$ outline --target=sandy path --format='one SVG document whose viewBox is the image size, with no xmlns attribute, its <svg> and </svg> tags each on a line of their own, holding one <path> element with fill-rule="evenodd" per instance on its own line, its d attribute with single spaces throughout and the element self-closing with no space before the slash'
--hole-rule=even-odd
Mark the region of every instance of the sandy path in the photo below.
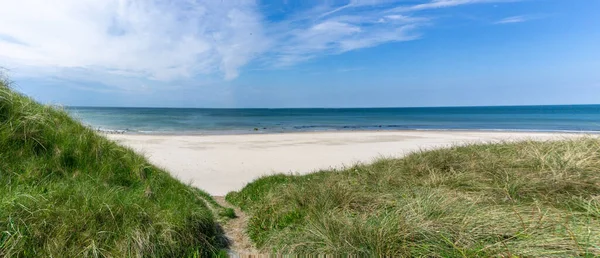
<svg viewBox="0 0 600 258">
<path fill-rule="evenodd" d="M 239 207 L 236 207 L 228 203 L 223 196 L 214 196 L 215 201 L 217 201 L 221 206 L 235 209 L 236 218 L 231 219 L 222 225 L 226 236 L 230 242 L 229 250 L 230 250 L 229 257 L 251 257 L 259 253 L 254 247 L 247 233 L 246 232 L 246 228 L 249 218 Z"/>
<path fill-rule="evenodd" d="M 109 135 L 109 137 L 146 155 L 152 163 L 164 168 L 182 181 L 187 182 L 206 191 L 212 195 L 222 196 L 231 191 L 240 189 L 247 183 L 260 176 L 276 173 L 308 173 L 320 169 L 350 165 L 359 162 L 369 162 L 376 158 L 393 156 L 397 157 L 416 150 L 473 142 L 530 139 L 554 139 L 575 136 L 564 134 L 495 132 L 419 131 L 400 131 L 380 132 L 334 132 L 270 134 L 193 136 L 175 135 Z"/>
</svg>

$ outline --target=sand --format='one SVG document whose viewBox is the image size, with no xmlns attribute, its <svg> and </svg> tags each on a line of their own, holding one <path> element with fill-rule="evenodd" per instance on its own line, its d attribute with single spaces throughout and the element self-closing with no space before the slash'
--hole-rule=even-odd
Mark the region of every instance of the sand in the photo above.
<svg viewBox="0 0 600 258">
<path fill-rule="evenodd" d="M 233 191 L 241 189 L 244 185 L 261 176 L 277 173 L 291 173 L 304 174 L 327 168 L 340 168 L 362 162 L 370 162 L 381 157 L 400 157 L 415 150 L 435 148 L 465 143 L 531 139 L 539 140 L 554 139 L 582 136 L 571 134 L 505 132 L 431 131 L 377 131 L 373 132 L 328 132 L 306 133 L 227 135 L 107 135 L 112 139 L 145 155 L 154 164 L 165 169 L 182 181 L 202 189 L 215 196 L 221 196 Z"/>
</svg>

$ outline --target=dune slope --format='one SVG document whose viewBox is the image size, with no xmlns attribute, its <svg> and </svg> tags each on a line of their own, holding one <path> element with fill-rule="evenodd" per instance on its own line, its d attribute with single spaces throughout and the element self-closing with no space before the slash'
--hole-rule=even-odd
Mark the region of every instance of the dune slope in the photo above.
<svg viewBox="0 0 600 258">
<path fill-rule="evenodd" d="M 58 109 L 40 104 L 10 89 L 4 79 L 0 84 L 0 257 L 21 256 L 25 257 L 146 256 L 178 257 L 213 254 L 226 246 L 216 220 L 221 208 L 206 193 L 183 184 L 173 178 L 167 173 L 149 164 L 145 158 L 99 135 L 70 118 L 66 113 Z"/>
<path fill-rule="evenodd" d="M 239 206 L 250 216 L 247 231 L 254 242 L 261 250 L 288 253 L 352 254 L 400 257 L 448 257 L 579 256 L 600 257 L 600 142 L 596 137 L 558 141 L 532 141 L 469 145 L 414 153 L 401 159 L 384 159 L 368 165 L 359 165 L 345 169 L 324 171 L 302 176 L 278 175 L 263 177 L 249 184 L 238 192 L 231 192 L 225 197 L 229 202 Z"/>
</svg>

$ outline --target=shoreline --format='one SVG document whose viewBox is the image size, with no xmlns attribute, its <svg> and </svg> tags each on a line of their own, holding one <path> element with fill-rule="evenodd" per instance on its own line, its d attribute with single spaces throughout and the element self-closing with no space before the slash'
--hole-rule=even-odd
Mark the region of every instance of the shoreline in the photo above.
<svg viewBox="0 0 600 258">
<path fill-rule="evenodd" d="M 472 143 L 524 140 L 547 140 L 586 137 L 586 134 L 513 132 L 451 131 L 337 131 L 335 132 L 311 132 L 276 134 L 219 135 L 142 135 L 114 134 L 107 137 L 144 155 L 153 164 L 163 168 L 181 181 L 192 185 L 206 191 L 212 195 L 223 196 L 231 191 L 239 190 L 248 183 L 262 176 L 281 173 L 286 174 L 306 174 L 324 169 L 341 168 L 360 163 L 370 163 L 377 159 L 386 157 L 399 158 L 412 152 Z"/>
<path fill-rule="evenodd" d="M 467 132 L 478 133 L 476 132 L 489 133 L 530 133 L 534 134 L 538 133 L 543 134 L 567 134 L 590 135 L 600 135 L 600 131 L 589 131 L 567 130 L 537 130 L 515 129 L 416 129 L 364 130 L 338 130 L 296 131 L 223 131 L 215 130 L 215 133 L 205 131 L 191 132 L 175 132 L 171 133 L 167 132 L 151 132 L 147 133 L 122 130 L 91 129 L 99 133 L 109 135 L 130 135 L 134 136 L 138 135 L 151 136 L 219 136 L 242 135 L 270 135 L 293 134 L 310 134 L 333 133 L 357 133 L 388 132 Z"/>
</svg>

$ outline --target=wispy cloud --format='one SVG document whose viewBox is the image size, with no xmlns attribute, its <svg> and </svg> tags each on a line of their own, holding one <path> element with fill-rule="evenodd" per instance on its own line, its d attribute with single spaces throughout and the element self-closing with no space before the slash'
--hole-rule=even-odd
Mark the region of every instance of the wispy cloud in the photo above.
<svg viewBox="0 0 600 258">
<path fill-rule="evenodd" d="M 420 28 L 432 24 L 432 19 L 418 12 L 429 9 L 444 8 L 477 3 L 506 2 L 515 0 L 432 0 L 409 4 L 401 0 L 351 0 L 341 5 L 322 4 L 291 14 L 280 20 L 270 21 L 264 15 L 257 2 L 240 0 L 214 1 L 188 0 L 173 1 L 157 0 L 67 0 L 57 1 L 35 0 L 21 0 L 4 2 L 0 11 L 0 62 L 11 67 L 18 67 L 26 71 L 44 71 L 69 70 L 65 74 L 72 77 L 74 72 L 86 75 L 84 79 L 115 77 L 148 79 L 162 81 L 175 81 L 202 75 L 211 76 L 216 74 L 226 79 L 236 78 L 244 67 L 254 61 L 264 67 L 288 66 L 326 55 L 332 55 L 393 42 L 418 40 L 423 32 Z M 124 81 L 124 86 L 131 80 L 111 79 L 115 81 Z M 510 17 L 515 23 L 518 17 Z"/>
<path fill-rule="evenodd" d="M 470 4 L 490 3 L 509 2 L 515 2 L 520 0 L 433 0 L 426 3 L 410 5 L 404 5 L 394 8 L 389 11 L 394 12 L 402 12 L 421 11 L 431 9 L 435 9 L 451 7 Z"/>
<path fill-rule="evenodd" d="M 340 68 L 335 71 L 343 73 L 346 72 L 352 72 L 366 70 L 366 68 L 364 67 L 348 67 L 344 68 Z"/>
<path fill-rule="evenodd" d="M 501 24 L 518 23 L 525 22 L 532 19 L 531 17 L 525 16 L 510 16 L 512 17 L 507 17 L 495 22 L 495 24 Z"/>
<path fill-rule="evenodd" d="M 277 33 L 275 37 L 276 46 L 273 51 L 267 53 L 267 64 L 278 66 L 286 66 L 324 55 L 338 54 L 358 49 L 371 47 L 386 43 L 413 40 L 420 38 L 420 33 L 415 29 L 428 23 L 430 19 L 423 17 L 414 17 L 402 15 L 392 15 L 385 13 L 385 9 L 377 8 L 379 6 L 370 6 L 363 3 L 362 5 L 351 5 L 341 10 L 337 8 L 331 8 L 338 11 L 333 13 L 326 8 L 317 7 L 328 15 L 308 15 L 301 19 L 297 19 L 292 23 L 285 22 L 272 26 L 270 30 Z"/>
<path fill-rule="evenodd" d="M 324 55 L 338 54 L 358 49 L 367 48 L 387 43 L 416 40 L 422 37 L 420 29 L 429 25 L 433 22 L 431 18 L 418 12 L 423 10 L 447 8 L 471 4 L 515 2 L 520 0 L 440 0 L 420 1 L 425 3 L 416 3 L 407 4 L 407 1 L 397 0 L 351 0 L 347 4 L 335 6 L 321 5 L 309 10 L 303 15 L 297 16 L 289 23 L 285 21 L 270 28 L 269 31 L 276 31 L 278 36 L 276 40 L 275 50 L 267 53 L 270 57 L 267 63 L 277 66 L 288 66 Z M 273 29 L 279 26 L 284 29 Z"/>
</svg>

